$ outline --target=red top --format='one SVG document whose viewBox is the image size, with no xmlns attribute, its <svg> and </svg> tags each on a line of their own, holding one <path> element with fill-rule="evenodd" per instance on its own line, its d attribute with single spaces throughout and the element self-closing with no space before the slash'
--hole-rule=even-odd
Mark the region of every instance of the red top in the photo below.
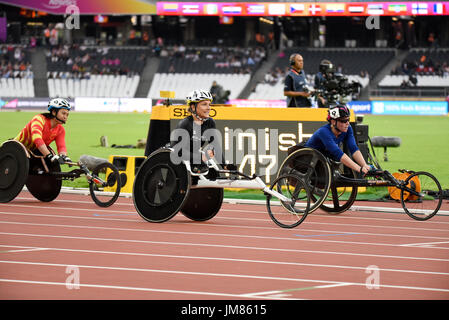
<svg viewBox="0 0 449 320">
<path fill-rule="evenodd" d="M 51 144 L 54 140 L 57 146 L 58 154 L 62 152 L 67 153 L 65 141 L 65 130 L 62 125 L 58 124 L 53 128 L 51 128 L 51 120 L 47 118 L 43 115 L 40 114 L 33 117 L 29 123 L 22 129 L 15 139 L 19 141 L 23 144 L 28 148 L 32 150 L 37 148 L 44 144 L 47 146 Z"/>
</svg>

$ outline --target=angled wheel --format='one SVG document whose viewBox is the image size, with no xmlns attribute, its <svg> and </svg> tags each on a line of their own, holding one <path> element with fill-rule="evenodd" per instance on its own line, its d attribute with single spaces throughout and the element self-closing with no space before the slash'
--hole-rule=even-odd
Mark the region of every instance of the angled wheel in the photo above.
<svg viewBox="0 0 449 320">
<path fill-rule="evenodd" d="M 285 228 L 294 228 L 303 222 L 309 212 L 311 206 L 310 199 L 310 192 L 308 187 L 300 177 L 294 174 L 287 174 L 279 177 L 274 180 L 270 187 L 270 189 L 289 199 L 289 201 L 282 201 L 270 194 L 267 197 L 267 210 L 272 220 L 279 226 Z"/>
<path fill-rule="evenodd" d="M 147 221 L 152 222 L 163 222 L 168 220 L 175 216 L 182 207 L 190 191 L 191 177 L 183 163 L 176 165 L 171 162 L 170 157 L 171 152 L 167 149 L 160 149 L 155 152 L 149 157 L 145 161 L 141 166 L 134 180 L 133 191 L 133 201 L 138 214 Z"/>
<path fill-rule="evenodd" d="M 221 207 L 223 201 L 224 193 L 223 188 L 197 188 L 195 189 L 191 189 L 187 198 L 181 210 L 182 214 L 183 214 L 188 218 L 195 221 L 206 221 L 213 218 L 217 214 Z"/>
<path fill-rule="evenodd" d="M 28 178 L 29 164 L 28 156 L 26 150 L 22 144 L 14 140 L 10 140 L 3 143 L 0 148 L 0 203 L 6 203 L 11 201 L 20 193 Z"/>
<path fill-rule="evenodd" d="M 31 157 L 30 160 L 30 168 L 26 186 L 31 194 L 37 199 L 44 202 L 50 202 L 54 200 L 59 194 L 61 190 L 62 184 L 62 180 L 54 175 L 50 174 L 53 172 L 61 172 L 61 168 L 59 163 L 52 163 L 51 165 L 47 165 L 50 172 L 46 173 L 41 158 Z"/>
<path fill-rule="evenodd" d="M 430 173 L 420 171 L 422 172 L 416 172 L 408 176 L 405 181 L 405 188 L 401 188 L 401 203 L 404 210 L 409 216 L 416 220 L 424 221 L 429 219 L 436 215 L 440 208 L 443 200 L 443 195 L 441 186 L 438 180 Z"/>
<path fill-rule="evenodd" d="M 330 214 L 338 214 L 343 212 L 349 209 L 353 204 L 357 197 L 358 189 L 356 186 L 340 186 L 336 178 L 334 171 L 334 175 L 326 201 L 319 207 Z M 357 174 L 352 170 L 348 169 L 345 173 L 345 168 L 342 163 L 338 168 L 334 168 L 342 175 L 349 178 L 356 178 Z"/>
<path fill-rule="evenodd" d="M 90 196 L 97 205 L 101 207 L 108 207 L 115 203 L 119 196 L 121 188 L 120 179 L 120 174 L 117 168 L 112 164 L 108 162 L 103 162 L 105 163 L 101 163 L 94 168 L 91 173 L 93 178 L 89 183 Z M 112 190 L 114 191 L 107 191 Z"/>
<path fill-rule="evenodd" d="M 320 207 L 322 203 L 326 200 L 331 184 L 331 172 L 329 164 L 326 158 L 318 151 L 311 148 L 302 148 L 290 154 L 283 162 L 278 173 L 278 177 L 282 176 L 282 175 L 291 173 L 297 175 L 304 180 L 310 191 L 310 209 L 309 213 L 311 213 Z"/>
</svg>

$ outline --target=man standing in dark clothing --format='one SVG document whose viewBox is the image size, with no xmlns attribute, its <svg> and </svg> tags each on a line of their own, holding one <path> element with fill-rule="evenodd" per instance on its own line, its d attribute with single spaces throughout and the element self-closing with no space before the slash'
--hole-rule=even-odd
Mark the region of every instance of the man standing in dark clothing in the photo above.
<svg viewBox="0 0 449 320">
<path fill-rule="evenodd" d="M 304 66 L 303 58 L 299 53 L 295 53 L 290 56 L 289 62 L 291 67 L 285 79 L 284 86 L 284 94 L 287 98 L 287 107 L 296 107 L 300 108 L 311 107 L 311 103 L 309 99 L 311 93 L 307 90 L 306 86 L 308 85 L 305 73 L 303 70 L 303 64 Z"/>
</svg>

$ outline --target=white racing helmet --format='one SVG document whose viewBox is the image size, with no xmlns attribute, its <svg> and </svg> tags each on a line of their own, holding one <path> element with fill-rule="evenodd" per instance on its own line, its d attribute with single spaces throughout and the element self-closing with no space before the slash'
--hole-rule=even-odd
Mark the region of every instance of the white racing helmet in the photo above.
<svg viewBox="0 0 449 320">
<path fill-rule="evenodd" d="M 209 91 L 201 90 L 193 90 L 186 98 L 186 104 L 189 105 L 192 103 L 198 103 L 198 102 L 207 100 L 211 101 L 214 99 Z"/>
<path fill-rule="evenodd" d="M 66 99 L 58 98 L 54 98 L 56 99 L 51 99 L 48 105 L 48 111 L 52 112 L 50 111 L 53 109 L 59 109 L 63 108 L 69 110 L 70 112 L 71 108 L 69 103 Z"/>
</svg>

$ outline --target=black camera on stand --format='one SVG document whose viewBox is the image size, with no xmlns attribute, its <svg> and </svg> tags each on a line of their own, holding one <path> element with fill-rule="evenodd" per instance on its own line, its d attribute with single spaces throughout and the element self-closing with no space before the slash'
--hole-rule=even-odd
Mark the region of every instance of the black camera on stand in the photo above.
<svg viewBox="0 0 449 320">
<path fill-rule="evenodd" d="M 316 88 L 313 94 L 315 96 L 320 96 L 324 98 L 327 106 L 339 103 L 345 104 L 352 99 L 357 99 L 360 93 L 362 86 L 358 81 L 349 81 L 347 77 L 341 73 L 335 71 L 331 62 L 324 59 L 320 65 L 319 70 L 322 76 L 318 88 Z"/>
</svg>

